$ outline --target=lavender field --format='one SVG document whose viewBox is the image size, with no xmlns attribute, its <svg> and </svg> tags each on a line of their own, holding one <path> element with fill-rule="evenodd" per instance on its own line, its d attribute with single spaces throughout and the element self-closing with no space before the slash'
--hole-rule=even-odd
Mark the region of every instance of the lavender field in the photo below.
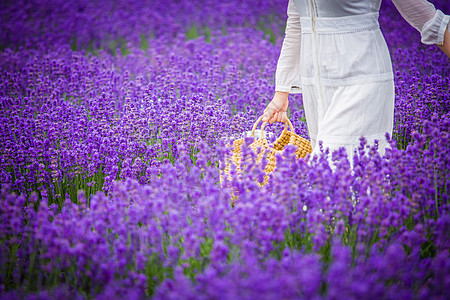
<svg viewBox="0 0 450 300">
<path fill-rule="evenodd" d="M 420 34 L 403 20 L 390 1 L 384 0 L 380 14 L 380 25 L 392 55 L 396 89 L 394 129 L 390 147 L 382 157 L 362 139 L 358 153 L 348 159 L 344 152 L 325 153 L 308 161 L 296 158 L 292 146 L 287 148 L 268 184 L 260 188 L 265 171 L 252 160 L 246 166 L 245 176 L 222 185 L 219 180 L 229 148 L 226 141 L 249 129 L 273 96 L 275 70 L 284 35 L 287 0 L 214 1 L 210 0 L 163 1 L 126 0 L 120 1 L 5 0 L 0 2 L 0 195 L 0 299 L 402 299 L 447 299 L 450 285 L 450 200 L 448 195 L 450 168 L 450 61 L 437 47 L 420 44 Z M 297 133 L 308 139 L 301 94 L 290 95 L 289 115 Z M 450 13 L 449 1 L 431 1 L 446 14 Z M 275 136 L 284 128 L 280 123 L 268 126 Z M 252 156 L 252 152 L 246 147 L 242 150 Z"/>
</svg>

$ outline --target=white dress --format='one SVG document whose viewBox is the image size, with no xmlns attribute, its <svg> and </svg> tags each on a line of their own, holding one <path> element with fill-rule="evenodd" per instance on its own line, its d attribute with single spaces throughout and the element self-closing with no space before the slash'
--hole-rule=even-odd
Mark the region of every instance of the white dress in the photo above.
<svg viewBox="0 0 450 300">
<path fill-rule="evenodd" d="M 275 75 L 276 91 L 295 93 L 302 93 L 308 130 L 313 148 L 313 154 L 320 152 L 318 141 L 322 141 L 324 148 L 328 148 L 332 151 L 344 147 L 350 156 L 359 145 L 363 135 L 369 144 L 379 140 L 379 150 L 382 154 L 388 145 L 385 138 L 386 133 L 393 134 L 394 89 L 392 65 L 388 49 L 379 27 L 378 16 L 381 0 L 289 0 L 287 12 L 288 17 L 284 39 Z M 402 15 L 410 24 L 421 32 L 422 43 L 443 45 L 444 34 L 450 19 L 426 0 L 392 0 Z"/>
</svg>

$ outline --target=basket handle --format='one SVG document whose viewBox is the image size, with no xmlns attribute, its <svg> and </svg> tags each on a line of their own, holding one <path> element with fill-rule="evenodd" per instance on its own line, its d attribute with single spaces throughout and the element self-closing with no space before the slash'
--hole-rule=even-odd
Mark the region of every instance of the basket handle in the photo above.
<svg viewBox="0 0 450 300">
<path fill-rule="evenodd" d="M 261 115 L 254 124 L 252 128 L 251 135 L 253 138 L 257 126 L 262 119 L 264 115 Z M 291 131 L 295 133 L 295 131 L 291 122 L 287 117 L 287 119 L 285 123 L 284 121 L 285 127 L 283 130 L 283 132 L 287 130 L 287 126 L 289 125 Z M 268 121 L 266 121 L 262 123 L 261 128 L 261 138 L 264 138 L 264 128 Z"/>
</svg>

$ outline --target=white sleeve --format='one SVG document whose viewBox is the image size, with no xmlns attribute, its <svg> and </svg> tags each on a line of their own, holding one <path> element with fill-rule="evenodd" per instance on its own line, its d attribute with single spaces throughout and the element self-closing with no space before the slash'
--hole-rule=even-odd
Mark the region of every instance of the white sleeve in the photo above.
<svg viewBox="0 0 450 300">
<path fill-rule="evenodd" d="M 433 4 L 425 0 L 392 0 L 394 4 L 404 19 L 421 33 L 421 42 L 425 44 L 432 44 L 443 45 L 445 31 L 447 30 L 450 19 L 450 16 L 446 15 L 441 10 L 436 10 Z"/>
<path fill-rule="evenodd" d="M 285 35 L 277 65 L 275 77 L 275 91 L 279 91 L 293 93 L 301 93 L 300 68 L 300 55 L 301 33 L 300 17 L 293 0 L 289 0 L 287 11 L 287 16 L 288 16 L 286 24 Z"/>
</svg>

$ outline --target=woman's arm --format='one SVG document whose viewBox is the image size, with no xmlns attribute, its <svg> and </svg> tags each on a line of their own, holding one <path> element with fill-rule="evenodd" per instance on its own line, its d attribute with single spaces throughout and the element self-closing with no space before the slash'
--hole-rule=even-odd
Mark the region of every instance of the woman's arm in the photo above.
<svg viewBox="0 0 450 300">
<path fill-rule="evenodd" d="M 407 22 L 421 33 L 421 41 L 425 44 L 436 44 L 450 59 L 450 42 L 448 25 L 450 20 L 450 16 L 446 15 L 441 10 L 436 10 L 433 4 L 425 0 L 392 0 L 394 4 L 400 13 Z"/>
<path fill-rule="evenodd" d="M 438 46 L 450 59 L 450 29 L 448 26 L 446 32 L 445 30 L 443 45 L 438 45 Z"/>
<path fill-rule="evenodd" d="M 275 93 L 270 103 L 269 103 L 264 111 L 264 116 L 263 120 L 272 123 L 276 121 L 281 122 L 285 122 L 287 118 L 288 97 L 289 93 L 301 93 L 300 68 L 300 58 L 301 32 L 300 17 L 293 1 L 294 0 L 289 0 L 287 11 L 287 16 L 288 16 L 286 24 L 285 35 L 277 65 L 275 77 Z"/>
<path fill-rule="evenodd" d="M 278 91 L 293 93 L 297 93 L 301 92 L 300 71 L 300 57 L 301 35 L 301 31 L 300 18 L 296 7 L 293 0 L 289 0 L 287 10 L 287 20 L 286 24 L 285 35 L 277 65 L 275 77 L 275 90 Z"/>
</svg>

